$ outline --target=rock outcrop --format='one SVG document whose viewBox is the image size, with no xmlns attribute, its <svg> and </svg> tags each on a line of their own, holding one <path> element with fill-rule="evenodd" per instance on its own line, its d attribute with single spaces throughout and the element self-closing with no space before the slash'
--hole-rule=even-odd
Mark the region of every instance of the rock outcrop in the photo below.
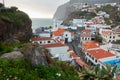
<svg viewBox="0 0 120 80">
<path fill-rule="evenodd" d="M 32 22 L 30 18 L 29 19 L 28 15 L 21 11 L 17 11 L 13 12 L 0 12 L 0 41 L 5 41 L 6 39 L 13 38 L 18 39 L 20 41 L 27 41 L 31 38 L 32 34 L 32 30 L 31 26 Z"/>
<path fill-rule="evenodd" d="M 23 54 L 19 51 L 14 51 L 12 52 L 3 54 L 0 58 L 13 60 L 23 58 Z"/>
<path fill-rule="evenodd" d="M 39 64 L 47 66 L 49 64 L 48 61 L 48 57 L 45 53 L 45 48 L 35 45 L 31 45 L 30 43 L 29 47 L 27 44 L 27 48 L 24 50 L 22 51 L 24 52 L 22 52 L 25 58 L 26 59 L 30 61 L 32 65 L 38 65 Z M 50 56 L 49 55 L 49 57 L 50 57 Z"/>
</svg>

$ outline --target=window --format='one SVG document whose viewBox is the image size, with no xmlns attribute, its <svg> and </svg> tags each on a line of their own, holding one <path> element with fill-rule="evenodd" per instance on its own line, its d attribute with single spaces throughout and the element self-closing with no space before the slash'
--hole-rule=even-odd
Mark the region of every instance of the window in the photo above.
<svg viewBox="0 0 120 80">
<path fill-rule="evenodd" d="M 68 36 L 66 33 L 66 38 Z"/>
<path fill-rule="evenodd" d="M 94 60 L 94 57 L 91 58 Z"/>
<path fill-rule="evenodd" d="M 42 44 L 41 40 L 39 43 Z"/>
<path fill-rule="evenodd" d="M 112 37 L 115 38 L 115 36 Z"/>
<path fill-rule="evenodd" d="M 97 60 L 94 61 L 97 63 Z"/>
<path fill-rule="evenodd" d="M 108 41 L 111 42 L 111 40 Z"/>
<path fill-rule="evenodd" d="M 48 41 L 48 43 L 51 43 L 51 41 Z"/>
<path fill-rule="evenodd" d="M 110 37 L 111 39 L 111 36 Z"/>
</svg>

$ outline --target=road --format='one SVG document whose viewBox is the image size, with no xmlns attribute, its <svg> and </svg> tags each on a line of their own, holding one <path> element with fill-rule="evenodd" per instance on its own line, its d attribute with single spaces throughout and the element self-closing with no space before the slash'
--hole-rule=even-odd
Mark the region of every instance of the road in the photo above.
<svg viewBox="0 0 120 80">
<path fill-rule="evenodd" d="M 69 44 L 70 48 L 72 48 L 77 55 L 83 60 L 84 60 L 84 56 L 81 51 L 80 44 L 80 36 L 76 35 L 73 41 L 71 41 L 73 42 Z"/>
</svg>

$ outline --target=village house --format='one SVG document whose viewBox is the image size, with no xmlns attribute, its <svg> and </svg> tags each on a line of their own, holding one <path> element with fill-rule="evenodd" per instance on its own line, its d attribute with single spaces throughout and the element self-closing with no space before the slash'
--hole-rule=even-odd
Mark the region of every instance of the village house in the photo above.
<svg viewBox="0 0 120 80">
<path fill-rule="evenodd" d="M 84 26 L 86 21 L 88 20 L 85 19 L 73 19 L 72 22 L 72 24 L 74 27 L 82 25 L 80 26 Z"/>
<path fill-rule="evenodd" d="M 82 45 L 82 50 L 84 54 L 83 55 L 85 56 L 85 60 L 88 64 L 92 66 L 99 65 L 100 67 L 105 65 L 105 63 L 104 62 L 117 59 L 116 55 L 108 51 L 101 49 L 98 42 L 96 42 L 90 41 L 92 42 L 87 42 Z"/>
<path fill-rule="evenodd" d="M 80 35 L 80 44 L 87 43 L 85 42 L 90 42 L 94 37 L 93 36 L 93 32 L 94 31 L 90 30 L 85 29 L 85 31 L 84 29 Z"/>
<path fill-rule="evenodd" d="M 32 40 L 32 43 L 37 43 L 41 45 L 48 44 L 52 44 L 57 42 L 53 39 L 49 37 L 34 37 L 30 40 Z"/>
<path fill-rule="evenodd" d="M 118 26 L 117 28 L 112 31 L 116 34 L 116 40 L 120 40 L 120 27 Z"/>
<path fill-rule="evenodd" d="M 89 41 L 91 42 L 87 42 L 83 44 L 82 45 L 82 51 L 85 52 L 88 50 L 91 50 L 100 49 L 99 44 L 100 43 L 93 41 Z"/>
<path fill-rule="evenodd" d="M 47 44 L 42 46 L 46 48 L 50 51 L 50 52 L 52 56 L 52 58 L 55 58 L 61 61 L 70 61 L 71 59 L 69 56 L 69 51 L 68 53 L 69 48 L 70 47 L 66 45 L 61 43 L 55 43 L 53 44 Z"/>
<path fill-rule="evenodd" d="M 84 44 L 83 43 L 91 41 L 92 38 L 90 34 L 87 34 L 83 33 L 81 34 L 80 35 L 80 44 Z"/>
<path fill-rule="evenodd" d="M 117 37 L 116 33 L 115 33 L 111 30 L 105 30 L 107 31 L 103 31 L 101 35 L 105 43 L 106 42 L 114 42 L 118 39 L 115 38 Z"/>
<path fill-rule="evenodd" d="M 100 65 L 101 63 L 99 62 L 103 62 L 107 60 L 115 59 L 116 57 L 116 55 L 115 55 L 110 52 L 106 51 L 102 49 L 97 49 L 93 50 L 89 50 L 85 53 L 86 57 L 87 64 L 88 62 L 90 66 L 91 65 Z"/>
<path fill-rule="evenodd" d="M 74 33 L 61 28 L 56 28 L 58 29 L 52 32 L 52 36 L 54 39 L 61 40 L 61 39 L 64 40 L 65 43 L 71 42 L 74 38 Z"/>
</svg>

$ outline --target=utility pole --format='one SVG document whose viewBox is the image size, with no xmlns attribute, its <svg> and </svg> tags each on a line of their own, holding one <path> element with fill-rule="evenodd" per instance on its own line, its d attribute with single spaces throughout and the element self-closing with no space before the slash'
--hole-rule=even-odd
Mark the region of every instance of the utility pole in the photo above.
<svg viewBox="0 0 120 80">
<path fill-rule="evenodd" d="M 3 0 L 3 7 L 5 7 L 5 1 Z"/>
</svg>

